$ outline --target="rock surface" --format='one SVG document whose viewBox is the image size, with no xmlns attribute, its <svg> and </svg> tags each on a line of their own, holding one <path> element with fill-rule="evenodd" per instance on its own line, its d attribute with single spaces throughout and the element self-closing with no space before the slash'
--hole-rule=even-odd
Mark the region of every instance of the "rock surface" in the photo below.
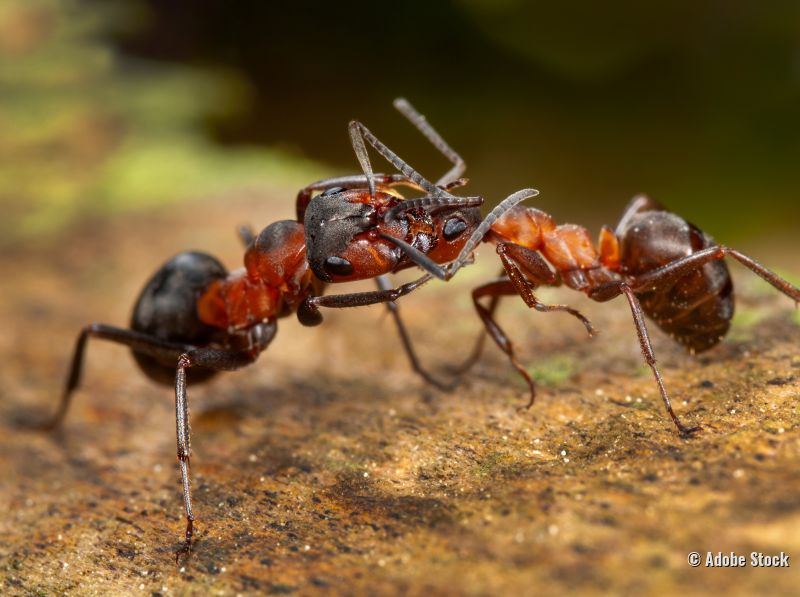
<svg viewBox="0 0 800 597">
<path fill-rule="evenodd" d="M 517 411 L 526 399 L 522 384 L 493 345 L 454 393 L 437 392 L 412 374 L 389 319 L 380 307 L 330 313 L 319 328 L 303 328 L 292 318 L 281 320 L 277 339 L 256 365 L 189 389 L 192 420 L 194 493 L 199 535 L 194 554 L 176 567 L 175 554 L 184 527 L 176 461 L 172 391 L 147 382 L 124 349 L 98 340 L 90 344 L 83 383 L 63 429 L 51 435 L 29 430 L 25 424 L 53 410 L 77 331 L 92 320 L 123 326 L 141 283 L 172 254 L 189 247 L 215 253 L 232 269 L 241 262 L 234 226 L 248 220 L 262 225 L 291 214 L 291 204 L 252 197 L 88 223 L 58 238 L 2 255 L 0 402 L 0 586 L 6 595 L 454 594 L 459 595 L 623 594 L 792 593 L 800 578 L 800 450 L 797 404 L 800 396 L 800 319 L 789 300 L 761 287 L 736 267 L 739 318 L 725 343 L 700 357 L 688 356 L 655 329 L 651 333 L 668 388 L 685 423 L 704 427 L 693 439 L 681 439 L 663 412 L 656 387 L 641 359 L 629 312 L 620 300 L 600 306 L 567 291 L 541 291 L 544 300 L 572 303 L 593 320 L 601 335 L 587 340 L 581 325 L 565 315 L 531 313 L 517 300 L 506 300 L 499 319 L 516 341 L 521 358 L 540 381 L 539 399 L 530 411 Z M 467 354 L 480 325 L 470 306 L 469 289 L 498 270 L 493 252 L 484 249 L 477 262 L 448 285 L 437 282 L 402 300 L 401 307 L 425 363 L 440 374 Z M 790 554 L 792 568 L 711 570 L 686 564 L 691 552 Z"/>
</svg>

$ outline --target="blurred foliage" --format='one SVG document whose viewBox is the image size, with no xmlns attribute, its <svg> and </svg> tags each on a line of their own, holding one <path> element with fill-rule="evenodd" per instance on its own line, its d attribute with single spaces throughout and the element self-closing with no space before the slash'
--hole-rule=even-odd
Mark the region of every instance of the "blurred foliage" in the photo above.
<svg viewBox="0 0 800 597">
<path fill-rule="evenodd" d="M 263 182 L 299 186 L 324 174 L 296 156 L 305 155 L 343 174 L 358 171 L 344 128 L 349 119 L 358 118 L 422 173 L 436 178 L 447 165 L 391 108 L 391 98 L 405 94 L 468 161 L 469 193 L 484 195 L 491 204 L 518 188 L 534 186 L 542 191 L 535 204 L 561 220 L 587 224 L 613 223 L 632 194 L 646 192 L 724 242 L 784 243 L 798 231 L 800 194 L 800 2 L 779 0 L 771 4 L 714 0 L 638 3 L 632 0 L 549 2 L 542 0 L 408 0 L 396 3 L 237 0 L 236 4 L 209 0 L 4 0 L 0 16 L 0 201 L 9 205 L 0 232 L 5 242 L 51 229 L 97 210 L 155 204 Z"/>
<path fill-rule="evenodd" d="M 551 151 L 572 155 L 573 176 L 561 172 L 553 188 L 580 202 L 587 193 L 611 204 L 611 195 L 644 191 L 726 240 L 794 234 L 800 214 L 800 182 L 796 168 L 800 155 L 800 3 L 785 0 L 769 3 L 680 0 L 672 2 L 639 2 L 632 0 L 549 2 L 541 0 L 458 0 L 476 27 L 496 45 L 528 65 L 520 69 L 520 87 L 535 77 L 540 86 L 527 105 L 537 126 L 520 126 L 519 132 L 538 131 Z M 535 156 L 546 170 L 548 155 Z"/>
<path fill-rule="evenodd" d="M 757 64 L 763 72 L 750 74 L 760 79 L 772 79 L 776 86 L 785 87 L 792 68 L 796 67 L 798 44 L 800 37 L 800 4 L 790 0 L 781 0 L 767 5 L 743 1 L 677 0 L 666 2 L 639 2 L 635 0 L 610 0 L 601 3 L 583 0 L 555 3 L 538 0 L 457 0 L 472 17 L 474 23 L 496 43 L 559 77 L 575 81 L 599 81 L 624 77 L 662 57 L 691 66 L 687 71 L 704 72 L 702 86 L 715 87 L 735 80 L 728 71 L 746 71 Z M 766 72 L 762 60 L 765 54 L 771 54 L 775 60 Z M 763 96 L 764 88 L 752 95 Z"/>
<path fill-rule="evenodd" d="M 253 142 L 291 144 L 347 173 L 356 168 L 343 136 L 344 123 L 357 116 L 403 157 L 426 174 L 436 177 L 446 165 L 390 108 L 391 98 L 404 94 L 422 110 L 468 162 L 469 190 L 494 202 L 517 188 L 534 186 L 543 191 L 535 203 L 559 219 L 595 226 L 602 222 L 613 223 L 632 194 L 647 192 L 724 242 L 762 241 L 795 234 L 800 216 L 800 184 L 796 166 L 800 157 L 800 3 L 784 0 L 768 3 L 710 0 L 642 3 L 631 0 L 550 2 L 543 0 L 408 0 L 392 3 L 302 1 L 287 3 L 239 0 L 233 5 L 212 0 L 144 0 L 152 18 L 146 31 L 123 42 L 125 52 L 154 59 L 226 66 L 244 74 L 253 86 L 253 101 L 248 111 L 216 128 L 215 135 L 229 143 Z"/>
<path fill-rule="evenodd" d="M 247 101 L 247 87 L 231 73 L 157 64 L 120 56 L 105 37 L 114 28 L 123 32 L 139 25 L 144 15 L 130 2 L 107 2 L 90 6 L 79 0 L 4 0 L 0 7 L 0 203 L 5 216 L 0 221 L 0 246 L 52 231 L 89 213 L 155 205 L 186 198 L 213 194 L 248 185 L 298 185 L 321 172 L 309 163 L 276 150 L 244 146 L 234 149 L 219 148 L 205 133 L 207 120 L 227 118 L 241 110 Z"/>
</svg>

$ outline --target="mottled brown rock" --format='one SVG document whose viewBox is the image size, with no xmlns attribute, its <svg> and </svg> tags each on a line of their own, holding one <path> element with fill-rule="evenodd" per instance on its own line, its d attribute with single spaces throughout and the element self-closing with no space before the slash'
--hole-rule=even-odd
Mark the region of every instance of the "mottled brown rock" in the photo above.
<svg viewBox="0 0 800 597">
<path fill-rule="evenodd" d="M 194 555 L 179 568 L 173 562 L 183 525 L 175 450 L 173 398 L 170 389 L 153 385 L 139 373 L 126 349 L 101 342 L 90 344 L 85 379 L 62 431 L 52 434 L 29 431 L 20 423 L 53 411 L 77 329 L 92 321 L 123 325 L 141 284 L 169 256 L 187 248 L 212 252 L 232 269 L 242 262 L 234 227 L 248 221 L 261 226 L 292 214 L 291 192 L 282 197 L 200 202 L 187 215 L 179 208 L 87 224 L 62 236 L 2 255 L 0 401 L 0 575 L 3 595 L 397 594 L 518 595 L 580 593 L 791 593 L 800 581 L 800 437 L 797 409 L 800 395 L 800 324 L 790 301 L 753 284 L 750 275 L 734 267 L 740 315 L 727 341 L 696 359 L 651 327 L 655 349 L 677 410 L 687 424 L 704 426 L 696 438 L 681 439 L 662 410 L 656 387 L 642 363 L 629 312 L 621 299 L 599 306 L 567 291 L 543 291 L 542 299 L 565 301 L 584 310 L 602 333 L 591 341 L 571 316 L 529 312 L 520 301 L 506 300 L 499 316 L 517 342 L 520 356 L 541 382 L 539 400 L 529 412 L 516 411 L 526 400 L 524 387 L 493 345 L 456 393 L 444 394 L 425 386 L 410 370 L 388 318 L 379 307 L 328 314 L 319 328 L 302 328 L 294 319 L 281 320 L 277 338 L 255 366 L 189 389 L 193 427 L 193 473 L 199 536 Z M 464 357 L 480 325 L 469 304 L 469 288 L 498 269 L 492 251 L 482 251 L 478 265 L 467 268 L 451 284 L 432 283 L 400 304 L 424 358 L 436 369 Z M 689 551 L 790 553 L 791 569 L 708 570 L 687 565 Z"/>
</svg>

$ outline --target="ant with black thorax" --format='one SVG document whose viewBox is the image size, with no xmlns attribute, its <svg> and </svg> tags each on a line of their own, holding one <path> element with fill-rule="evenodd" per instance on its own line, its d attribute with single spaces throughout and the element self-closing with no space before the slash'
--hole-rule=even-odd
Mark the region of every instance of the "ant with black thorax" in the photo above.
<svg viewBox="0 0 800 597">
<path fill-rule="evenodd" d="M 229 272 L 214 256 L 194 251 L 180 253 L 165 263 L 147 283 L 135 303 L 129 329 L 98 323 L 88 325 L 79 333 L 58 410 L 43 427 L 51 430 L 62 424 L 81 378 L 85 350 L 89 338 L 102 339 L 129 347 L 139 368 L 154 381 L 175 386 L 177 453 L 179 462 L 186 519 L 185 542 L 175 557 L 191 551 L 195 520 L 190 483 L 190 437 L 187 386 L 206 381 L 220 371 L 233 371 L 252 364 L 276 336 L 278 320 L 294 313 L 303 326 L 318 325 L 322 320 L 320 308 L 346 308 L 385 303 L 393 314 L 412 365 L 422 377 L 444 389 L 451 387 L 428 374 L 416 358 L 394 302 L 432 279 L 430 273 L 396 288 L 389 287 L 384 276 L 416 265 L 400 247 L 385 239 L 394 237 L 436 262 L 449 263 L 456 256 L 466 261 L 489 224 L 480 215 L 481 197 L 457 197 L 448 191 L 462 185 L 463 160 L 445 144 L 437 144 L 438 135 L 422 120 L 411 120 L 454 164 L 451 170 L 433 185 L 376 139 L 359 121 L 350 123 L 350 138 L 365 174 L 323 180 L 300 190 L 297 202 L 298 219 L 274 222 L 255 235 L 245 228 L 239 233 L 246 246 L 243 268 Z M 377 278 L 379 291 L 324 296 L 326 283 Z M 398 168 L 399 174 L 374 175 L 366 155 L 364 137 Z M 404 201 L 395 187 L 407 187 L 428 194 L 422 198 Z M 400 100 L 396 105 L 405 115 L 416 115 L 414 109 Z M 521 198 L 537 193 L 528 189 L 517 194 Z"/>
</svg>

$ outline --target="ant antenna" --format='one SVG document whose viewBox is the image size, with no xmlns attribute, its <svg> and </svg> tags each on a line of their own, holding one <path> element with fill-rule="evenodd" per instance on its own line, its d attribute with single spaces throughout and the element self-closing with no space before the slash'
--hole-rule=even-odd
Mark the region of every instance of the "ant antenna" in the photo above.
<svg viewBox="0 0 800 597">
<path fill-rule="evenodd" d="M 349 123 L 349 131 L 354 151 L 369 182 L 371 196 L 374 196 L 374 181 L 371 167 L 364 142 L 365 139 L 376 151 L 410 180 L 426 191 L 429 195 L 451 197 L 450 193 L 438 187 L 426 179 L 379 140 L 361 122 L 354 120 Z"/>
<path fill-rule="evenodd" d="M 399 213 L 412 209 L 421 208 L 433 208 L 431 211 L 442 208 L 469 207 L 477 207 L 483 204 L 483 198 L 478 195 L 473 197 L 425 197 L 411 200 L 407 200 L 402 202 L 384 214 L 384 222 L 388 222 L 395 219 Z"/>
<path fill-rule="evenodd" d="M 395 108 L 413 124 L 434 146 L 438 150 L 455 165 L 435 183 L 440 187 L 446 187 L 462 177 L 466 169 L 466 164 L 459 154 L 454 151 L 450 146 L 430 124 L 425 117 L 420 113 L 404 98 L 401 97 L 394 100 L 393 104 Z"/>
<path fill-rule="evenodd" d="M 458 256 L 449 266 L 443 267 L 433 261 L 426 255 L 411 245 L 400 239 L 383 233 L 379 233 L 380 237 L 397 245 L 419 266 L 432 275 L 442 280 L 446 281 L 453 277 L 457 271 L 469 261 L 471 253 L 482 240 L 492 226 L 501 216 L 524 200 L 538 195 L 539 191 L 535 189 L 523 189 L 512 194 L 500 203 L 484 218 L 465 244 Z"/>
<path fill-rule="evenodd" d="M 358 129 L 358 124 L 355 120 L 349 123 L 348 130 L 352 146 L 363 172 L 367 179 L 370 194 L 370 198 L 374 199 L 375 195 L 375 186 L 374 175 L 371 164 L 363 138 Z"/>
</svg>

